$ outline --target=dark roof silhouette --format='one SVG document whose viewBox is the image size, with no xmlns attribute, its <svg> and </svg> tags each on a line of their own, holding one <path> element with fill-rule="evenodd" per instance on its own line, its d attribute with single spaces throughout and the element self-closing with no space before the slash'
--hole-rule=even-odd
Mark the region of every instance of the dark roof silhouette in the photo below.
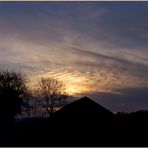
<svg viewBox="0 0 148 148">
<path fill-rule="evenodd" d="M 114 114 L 110 111 L 102 106 L 98 104 L 89 98 L 88 97 L 84 97 L 71 103 L 67 105 L 66 105 L 61 109 L 54 114 L 53 115 L 51 118 L 55 118 L 68 119 L 73 119 L 73 120 L 77 119 L 81 120 L 86 119 L 93 119 L 97 120 L 97 118 L 102 119 L 108 118 L 114 116 Z"/>
<path fill-rule="evenodd" d="M 110 137 L 108 133 L 112 133 L 112 131 L 114 123 L 114 119 L 115 115 L 110 111 L 87 97 L 84 97 L 82 98 L 64 106 L 64 107 L 52 115 L 49 119 L 50 127 L 53 127 L 50 131 L 51 133 L 52 129 L 54 134 L 55 130 L 62 134 L 63 138 L 64 138 L 66 134 L 66 138 L 69 143 L 73 143 L 73 145 L 80 146 L 84 146 L 94 143 L 92 144 L 98 143 L 99 139 L 99 143 L 103 143 L 105 141 L 106 137 Z M 62 141 L 57 141 L 63 143 L 63 139 Z"/>
</svg>

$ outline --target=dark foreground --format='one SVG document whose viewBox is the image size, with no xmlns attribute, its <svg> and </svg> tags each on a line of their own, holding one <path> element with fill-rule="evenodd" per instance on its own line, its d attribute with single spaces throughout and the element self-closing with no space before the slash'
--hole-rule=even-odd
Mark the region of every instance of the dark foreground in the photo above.
<svg viewBox="0 0 148 148">
<path fill-rule="evenodd" d="M 148 111 L 143 111 L 134 113 L 126 114 L 114 114 L 108 110 L 87 98 L 83 98 L 68 105 L 64 107 L 64 108 L 57 112 L 49 118 L 39 118 L 25 119 L 18 122 L 18 121 L 8 126 L 5 125 L 1 126 L 0 141 L 0 146 L 61 146 L 120 146 L 148 146 L 147 133 L 148 135 Z"/>
</svg>

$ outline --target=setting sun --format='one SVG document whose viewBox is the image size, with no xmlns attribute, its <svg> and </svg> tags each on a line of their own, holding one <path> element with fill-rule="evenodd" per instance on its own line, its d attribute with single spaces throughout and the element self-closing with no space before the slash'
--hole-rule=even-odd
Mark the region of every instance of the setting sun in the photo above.
<svg viewBox="0 0 148 148">
<path fill-rule="evenodd" d="M 70 95 L 78 95 L 76 94 L 80 93 L 81 90 L 77 87 L 75 86 L 67 86 L 66 89 L 66 93 L 68 93 Z"/>
</svg>

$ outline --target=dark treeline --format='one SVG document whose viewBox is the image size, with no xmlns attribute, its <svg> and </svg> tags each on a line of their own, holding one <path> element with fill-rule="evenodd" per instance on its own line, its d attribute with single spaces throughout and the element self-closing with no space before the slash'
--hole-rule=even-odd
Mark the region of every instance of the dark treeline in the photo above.
<svg viewBox="0 0 148 148">
<path fill-rule="evenodd" d="M 26 75 L 21 72 L 5 71 L 0 73 L 0 146 L 148 146 L 147 136 L 144 135 L 148 133 L 148 111 L 144 110 L 130 113 L 119 112 L 114 114 L 108 110 L 86 97 L 72 103 L 67 104 L 67 100 L 68 96 L 65 91 L 65 88 L 63 83 L 54 78 L 43 78 L 39 81 L 37 89 L 32 90 L 28 88 L 28 79 Z"/>
<path fill-rule="evenodd" d="M 16 115 L 20 117 L 27 116 L 25 117 L 40 116 L 50 116 L 57 109 L 61 107 L 66 104 L 66 101 L 68 96 L 64 91 L 64 84 L 56 79 L 54 78 L 41 78 L 41 80 L 39 80 L 38 87 L 35 89 L 29 89 L 28 84 L 29 79 L 28 79 L 26 75 L 21 72 L 7 71 L 2 71 L 4 72 L 0 72 L 0 113 L 1 117 L 5 120 L 7 120 L 7 119 L 12 121 Z"/>
</svg>

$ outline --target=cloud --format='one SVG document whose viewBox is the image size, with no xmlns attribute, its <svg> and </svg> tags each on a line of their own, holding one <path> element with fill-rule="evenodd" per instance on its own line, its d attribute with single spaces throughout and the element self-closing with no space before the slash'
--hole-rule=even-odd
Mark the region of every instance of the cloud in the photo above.
<svg viewBox="0 0 148 148">
<path fill-rule="evenodd" d="M 116 112 L 123 112 L 121 111 L 127 112 L 131 112 L 141 110 L 147 110 L 148 100 L 147 98 L 148 94 L 147 87 L 136 88 L 132 87 L 134 88 L 129 88 L 121 89 L 119 92 L 121 93 L 117 93 L 109 92 L 111 93 L 105 92 L 86 94 L 95 101 L 111 110 L 111 111 Z"/>
<path fill-rule="evenodd" d="M 78 32 L 82 37 L 86 37 L 90 36 L 91 40 L 94 40 L 104 47 L 109 48 L 145 49 L 148 45 L 147 38 L 147 28 L 146 24 L 148 23 L 147 15 L 147 3 L 143 2 L 127 3 L 126 6 L 123 2 L 117 3 L 93 2 L 73 2 L 69 3 L 65 2 L 60 3 L 54 2 L 23 2 L 19 2 L 11 3 L 1 2 L 0 8 L 1 25 L 0 30 L 2 34 L 16 34 L 20 37 L 29 41 L 29 39 L 43 43 L 55 40 L 53 39 L 59 40 L 69 33 Z"/>
<path fill-rule="evenodd" d="M 145 92 L 142 93 L 142 89 L 145 90 L 148 74 L 148 50 L 148 27 L 147 29 L 148 20 L 147 16 L 148 12 L 148 4 L 145 2 L 0 2 L 0 69 L 9 69 L 9 68 L 21 70 L 33 75 L 38 75 L 43 74 L 47 75 L 52 73 L 59 78 L 71 81 L 71 85 L 79 86 L 80 82 L 83 87 L 87 88 L 87 92 L 93 91 L 94 95 L 99 93 L 102 91 L 110 92 L 112 95 L 108 94 L 108 97 L 115 102 L 112 96 L 119 97 L 122 103 L 129 99 L 126 96 L 125 101 L 122 95 L 112 94 L 117 88 L 123 89 L 128 96 L 132 89 L 146 95 Z M 108 102 L 115 107 L 123 105 L 118 103 L 114 105 L 110 101 Z M 125 91 L 126 87 L 130 92 Z M 138 108 L 138 102 L 135 106 Z M 129 98 L 130 102 L 134 101 Z"/>
</svg>

